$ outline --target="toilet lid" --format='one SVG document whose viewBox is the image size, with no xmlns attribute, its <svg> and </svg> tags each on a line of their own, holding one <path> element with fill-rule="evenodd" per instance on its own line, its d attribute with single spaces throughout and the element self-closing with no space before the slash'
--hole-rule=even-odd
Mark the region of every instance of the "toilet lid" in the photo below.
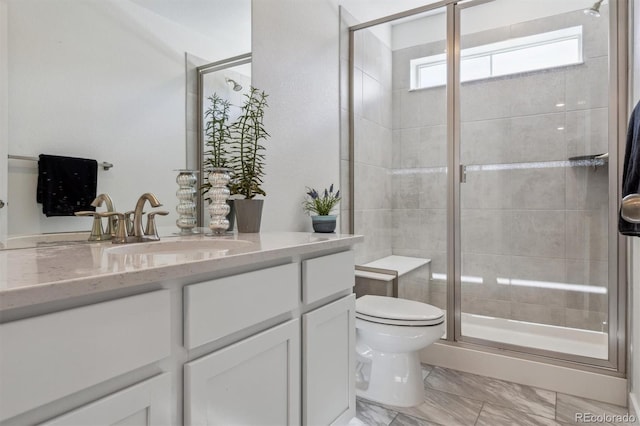
<svg viewBox="0 0 640 426">
<path fill-rule="evenodd" d="M 356 299 L 356 316 L 362 319 L 390 324 L 405 325 L 433 325 L 441 323 L 444 319 L 444 312 L 440 309 L 434 306 L 411 300 L 380 296 L 366 295 Z"/>
</svg>

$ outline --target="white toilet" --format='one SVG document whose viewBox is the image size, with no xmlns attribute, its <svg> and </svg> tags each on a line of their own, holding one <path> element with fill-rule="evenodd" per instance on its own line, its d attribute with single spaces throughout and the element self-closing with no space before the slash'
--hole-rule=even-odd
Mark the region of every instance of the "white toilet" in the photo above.
<svg viewBox="0 0 640 426">
<path fill-rule="evenodd" d="M 366 295 L 356 299 L 356 349 L 358 357 L 356 372 L 356 394 L 366 399 L 394 406 L 409 407 L 421 404 L 424 400 L 424 387 L 419 355 L 419 351 L 438 340 L 445 333 L 444 312 L 439 308 L 426 304 L 410 300 L 379 296 Z"/>
</svg>

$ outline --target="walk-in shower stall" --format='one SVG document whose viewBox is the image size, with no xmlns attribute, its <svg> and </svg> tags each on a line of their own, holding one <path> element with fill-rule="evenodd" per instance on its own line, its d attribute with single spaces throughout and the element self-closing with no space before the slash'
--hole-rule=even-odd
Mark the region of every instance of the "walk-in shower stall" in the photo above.
<svg viewBox="0 0 640 426">
<path fill-rule="evenodd" d="M 350 188 L 346 227 L 367 239 L 357 252 L 357 263 L 402 271 L 393 294 L 438 306 L 447 311 L 447 341 L 509 351 L 515 355 L 608 370 L 616 374 L 624 373 L 625 297 L 621 279 L 625 255 L 617 230 L 621 147 L 626 131 L 626 1 L 606 0 L 593 7 L 593 0 L 473 0 L 431 2 L 417 9 L 350 26 L 348 111 L 342 165 L 348 167 Z M 382 279 L 368 276 L 365 292 L 389 294 Z"/>
</svg>

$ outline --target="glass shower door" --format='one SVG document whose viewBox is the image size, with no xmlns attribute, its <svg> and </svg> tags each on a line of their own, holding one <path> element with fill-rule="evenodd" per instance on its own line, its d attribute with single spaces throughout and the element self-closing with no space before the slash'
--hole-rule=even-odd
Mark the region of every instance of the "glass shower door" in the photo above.
<svg viewBox="0 0 640 426">
<path fill-rule="evenodd" d="M 523 7 L 525 1 L 496 0 L 488 3 L 459 9 L 460 51 L 459 127 L 461 172 L 460 195 L 460 261 L 456 285 L 459 301 L 460 326 L 456 330 L 457 338 L 464 341 L 476 341 L 496 346 L 576 360 L 589 359 L 607 360 L 609 356 L 609 299 L 616 283 L 609 283 L 609 165 L 607 159 L 609 140 L 609 34 L 608 5 L 601 4 L 599 17 L 586 14 L 573 3 L 541 0 L 535 9 Z M 586 0 L 585 8 L 593 3 Z"/>
<path fill-rule="evenodd" d="M 356 247 L 356 264 L 363 267 L 391 269 L 402 274 L 395 292 L 398 297 L 428 303 L 446 311 L 448 286 L 447 277 L 447 187 L 448 183 L 447 150 L 448 133 L 447 125 L 446 24 L 446 7 L 435 7 L 429 10 L 356 30 L 353 35 L 352 95 L 353 99 L 353 152 L 352 163 L 354 179 L 353 195 L 354 233 L 365 235 L 365 241 Z M 360 276 L 356 285 L 356 294 L 389 295 L 393 293 L 389 286 Z M 423 62 L 427 56 L 431 62 Z"/>
</svg>

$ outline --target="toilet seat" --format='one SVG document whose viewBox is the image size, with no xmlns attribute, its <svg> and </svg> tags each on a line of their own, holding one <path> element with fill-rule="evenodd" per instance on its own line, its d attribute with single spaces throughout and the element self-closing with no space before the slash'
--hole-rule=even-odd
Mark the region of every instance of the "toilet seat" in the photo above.
<svg viewBox="0 0 640 426">
<path fill-rule="evenodd" d="M 382 324 L 404 326 L 431 326 L 438 325 L 444 322 L 444 312 L 437 307 L 416 301 L 380 296 L 365 295 L 356 300 L 356 317 L 363 320 Z"/>
</svg>

